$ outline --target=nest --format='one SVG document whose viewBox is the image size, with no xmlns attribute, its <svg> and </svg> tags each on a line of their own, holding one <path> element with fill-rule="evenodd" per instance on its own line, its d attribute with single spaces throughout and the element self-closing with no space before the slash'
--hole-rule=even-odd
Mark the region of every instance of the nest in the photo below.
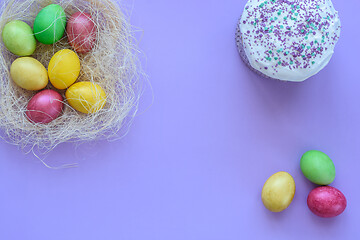
<svg viewBox="0 0 360 240">
<path fill-rule="evenodd" d="M 133 118 L 136 114 L 141 93 L 141 81 L 143 73 L 137 56 L 138 52 L 132 29 L 125 15 L 119 5 L 114 0 L 59 0 L 55 1 L 43 0 L 5 0 L 0 3 L 0 32 L 6 23 L 13 20 L 21 20 L 27 23 L 32 27 L 36 16 L 43 7 L 53 3 L 59 4 L 65 10 L 67 17 L 78 11 L 90 13 L 97 27 L 97 43 L 93 50 L 86 54 L 78 54 L 81 62 L 81 72 L 77 81 L 89 81 L 97 83 L 105 90 L 107 97 L 106 104 L 102 110 L 92 114 L 84 114 L 72 109 L 64 100 L 64 108 L 60 117 L 47 124 L 33 124 L 25 116 L 26 108 L 29 101 L 37 92 L 24 90 L 17 86 L 10 78 L 10 66 L 17 57 L 6 49 L 4 45 L 0 40 L 0 127 L 2 131 L 2 138 L 26 151 L 47 153 L 53 149 L 59 144 L 66 142 L 81 142 L 102 139 L 116 139 L 126 134 Z M 71 49 L 65 33 L 63 39 L 52 45 L 37 44 L 37 48 L 32 57 L 38 60 L 47 68 L 51 57 L 58 51 L 62 49 Z M 55 89 L 64 96 L 65 91 Z M 50 82 L 46 89 L 53 89 Z"/>
</svg>

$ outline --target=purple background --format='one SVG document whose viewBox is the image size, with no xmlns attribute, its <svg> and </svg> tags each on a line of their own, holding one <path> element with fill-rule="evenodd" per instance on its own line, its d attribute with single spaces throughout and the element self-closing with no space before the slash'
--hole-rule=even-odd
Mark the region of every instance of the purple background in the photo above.
<svg viewBox="0 0 360 240">
<path fill-rule="evenodd" d="M 46 160 L 51 165 L 77 162 L 81 166 L 75 169 L 48 170 L 31 155 L 25 155 L 14 147 L 1 141 L 0 146 L 0 239 L 13 240 L 43 239 L 60 240 L 101 240 L 224 240 L 247 239 L 353 239 L 359 239 L 360 196 L 359 189 L 360 147 L 359 66 L 360 58 L 358 17 L 360 5 L 358 0 L 334 0 L 334 5 L 340 13 L 343 26 L 342 35 L 329 65 L 317 75 L 302 83 L 287 83 L 263 79 L 248 70 L 240 59 L 235 45 L 234 34 L 237 20 L 245 4 L 246 0 L 170 1 L 135 0 L 131 5 L 131 22 L 144 30 L 140 46 L 147 56 L 143 64 L 153 88 L 154 102 L 149 109 L 153 95 L 148 87 L 141 102 L 141 108 L 128 135 L 120 141 L 85 144 L 77 148 L 69 144 L 62 145 L 49 154 Z M 303 177 L 299 168 L 299 160 L 304 151 L 316 149 L 326 152 L 333 160 L 337 169 L 336 179 L 331 185 L 341 190 L 347 197 L 348 207 L 341 216 L 331 219 L 322 219 L 309 212 L 306 203 L 307 195 L 314 186 Z M 271 213 L 264 208 L 261 201 L 261 188 L 268 177 L 279 170 L 287 171 L 294 177 L 297 187 L 295 197 L 289 208 L 281 213 Z"/>
</svg>

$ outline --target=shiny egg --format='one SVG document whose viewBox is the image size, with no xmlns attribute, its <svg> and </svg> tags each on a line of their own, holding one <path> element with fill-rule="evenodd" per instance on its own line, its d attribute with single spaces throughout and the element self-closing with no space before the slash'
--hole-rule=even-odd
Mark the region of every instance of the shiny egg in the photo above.
<svg viewBox="0 0 360 240">
<path fill-rule="evenodd" d="M 67 34 L 68 38 L 70 44 L 76 52 L 81 53 L 85 53 L 90 51 L 94 47 L 96 40 L 96 26 L 90 14 L 83 12 L 77 12 L 72 15 L 68 21 L 66 29 Z"/>
<path fill-rule="evenodd" d="M 29 56 L 33 54 L 36 48 L 36 40 L 34 36 L 32 28 L 26 23 L 22 21 L 18 20 L 13 20 L 15 21 L 8 22 L 4 27 L 2 31 L 2 37 L 5 47 L 11 52 L 16 55 L 21 56 Z"/>
<path fill-rule="evenodd" d="M 12 64 L 10 68 L 10 74 L 11 78 L 18 86 L 27 90 L 38 90 L 42 89 L 46 87 L 48 83 L 48 76 L 46 68 L 37 60 L 31 57 L 22 57 L 16 59 Z"/>
<path fill-rule="evenodd" d="M 345 209 L 347 205 L 347 201 L 343 193 L 337 189 L 333 187 L 329 186 L 322 186 L 314 189 L 309 193 L 307 200 L 307 204 L 310 210 L 316 215 L 320 217 L 328 218 L 337 216 L 341 214 Z"/>
<path fill-rule="evenodd" d="M 77 79 L 80 73 L 80 62 L 79 58 L 75 52 L 68 49 L 64 49 L 57 52 L 51 59 L 49 63 L 48 70 L 49 77 L 50 81 L 55 88 L 60 89 L 65 89 L 72 85 Z"/>
<path fill-rule="evenodd" d="M 66 23 L 66 15 L 63 9 L 60 5 L 55 4 L 51 4 L 41 10 L 37 15 L 35 19 L 33 28 L 35 37 L 38 41 L 44 44 L 51 44 L 55 43 L 60 40 L 63 36 L 65 31 Z"/>
<path fill-rule="evenodd" d="M 48 89 L 40 92 L 33 96 L 29 102 L 27 106 L 26 115 L 29 120 L 34 123 L 40 123 L 45 124 L 50 122 L 57 118 L 61 114 L 63 107 L 63 97 L 57 92 L 53 90 L 48 90 Z"/>
<path fill-rule="evenodd" d="M 281 171 L 274 174 L 268 178 L 263 187 L 261 197 L 262 197 L 262 201 L 265 207 L 269 210 L 273 212 L 280 212 L 287 208 L 291 203 L 294 197 L 295 191 L 295 182 L 293 178 L 289 173 Z"/>
<path fill-rule="evenodd" d="M 314 150 L 310 150 L 303 154 L 300 161 L 300 165 L 302 172 L 307 179 L 316 184 L 323 185 L 327 185 L 333 182 L 335 178 L 335 167 L 333 162 L 328 155 L 320 151 Z"/>
<path fill-rule="evenodd" d="M 65 96 L 70 106 L 76 110 L 83 113 L 94 113 L 98 111 L 103 108 L 106 102 L 106 95 L 104 90 L 98 84 L 89 82 L 79 82 L 74 84 L 66 90 Z"/>
</svg>

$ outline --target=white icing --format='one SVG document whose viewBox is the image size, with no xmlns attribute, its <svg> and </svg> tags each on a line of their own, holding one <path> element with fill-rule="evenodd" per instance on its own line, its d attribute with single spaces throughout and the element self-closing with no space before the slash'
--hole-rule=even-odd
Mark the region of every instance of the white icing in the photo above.
<svg viewBox="0 0 360 240">
<path fill-rule="evenodd" d="M 339 40 L 341 25 L 338 13 L 334 8 L 331 0 L 249 0 L 246 5 L 240 21 L 241 38 L 246 55 L 252 67 L 257 70 L 272 78 L 288 81 L 302 81 L 316 74 L 328 64 L 334 52 L 335 43 Z M 293 57 L 291 53 L 298 53 L 293 46 L 301 47 L 302 51 L 301 56 Z M 291 36 L 285 33 L 288 27 L 291 27 Z M 320 25 L 316 25 L 318 21 L 319 24 L 329 22 L 319 30 Z M 305 33 L 311 31 L 308 35 L 300 33 L 299 29 L 304 29 Z M 312 25 L 310 26 L 307 21 L 310 15 Z M 323 47 L 323 51 L 314 53 L 314 49 L 318 50 Z M 280 41 L 277 36 L 281 36 L 284 41 Z M 307 54 L 313 54 L 310 59 Z M 304 24 L 303 28 L 298 24 Z M 289 54 L 285 56 L 285 52 L 289 52 Z M 258 23 L 254 24 L 256 18 Z M 303 59 L 304 53 L 306 60 Z M 275 34 L 276 31 L 281 34 Z M 277 64 L 281 61 L 281 65 Z"/>
</svg>

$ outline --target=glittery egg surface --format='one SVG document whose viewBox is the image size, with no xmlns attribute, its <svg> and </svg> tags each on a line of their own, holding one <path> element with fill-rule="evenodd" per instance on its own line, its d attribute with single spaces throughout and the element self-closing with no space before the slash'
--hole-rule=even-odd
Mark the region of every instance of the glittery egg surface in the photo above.
<svg viewBox="0 0 360 240">
<path fill-rule="evenodd" d="M 295 191 L 295 182 L 293 178 L 289 173 L 281 171 L 274 174 L 268 178 L 263 187 L 261 197 L 262 197 L 262 201 L 265 207 L 269 210 L 273 212 L 280 212 L 286 209 L 291 203 L 294 197 Z"/>
<path fill-rule="evenodd" d="M 347 205 L 347 201 L 343 193 L 339 190 L 333 187 L 329 186 L 322 186 L 314 189 L 309 193 L 307 200 L 307 204 L 311 212 L 320 217 L 328 218 L 337 216 L 344 212 Z"/>
</svg>

